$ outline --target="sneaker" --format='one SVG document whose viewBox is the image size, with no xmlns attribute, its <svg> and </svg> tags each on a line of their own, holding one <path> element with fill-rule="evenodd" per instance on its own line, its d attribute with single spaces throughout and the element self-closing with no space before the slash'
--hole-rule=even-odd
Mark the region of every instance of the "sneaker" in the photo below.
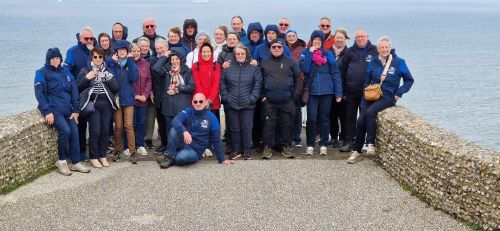
<svg viewBox="0 0 500 231">
<path fill-rule="evenodd" d="M 368 144 L 367 147 L 367 156 L 375 156 L 376 153 L 374 144 Z"/>
<path fill-rule="evenodd" d="M 156 158 L 156 162 L 159 164 L 167 158 L 166 155 L 162 154 L 163 155 L 158 155 Z"/>
<path fill-rule="evenodd" d="M 330 145 L 334 148 L 338 148 L 342 146 L 342 141 L 338 140 L 331 140 L 333 141 L 328 144 Z"/>
<path fill-rule="evenodd" d="M 137 153 L 143 156 L 147 156 L 148 154 L 147 150 L 146 149 L 146 148 L 141 146 L 142 147 L 140 147 L 137 149 Z"/>
<path fill-rule="evenodd" d="M 165 156 L 165 159 L 162 160 L 160 164 L 159 164 L 161 169 L 165 169 L 170 167 L 170 166 L 174 165 L 174 160 L 170 158 Z"/>
<path fill-rule="evenodd" d="M 153 143 L 151 139 L 146 139 L 144 140 L 145 144 L 145 147 L 148 149 L 153 149 L 154 147 L 153 148 Z"/>
<path fill-rule="evenodd" d="M 96 168 L 101 168 L 103 167 L 101 163 L 100 163 L 98 159 L 91 159 L 89 160 L 93 167 Z"/>
<path fill-rule="evenodd" d="M 351 152 L 352 150 L 352 146 L 353 146 L 352 142 L 347 142 L 344 146 L 340 147 L 339 151 L 342 152 Z"/>
<path fill-rule="evenodd" d="M 307 147 L 306 150 L 306 155 L 311 156 L 313 155 L 313 147 Z"/>
<path fill-rule="evenodd" d="M 320 155 L 327 155 L 327 147 L 325 146 L 321 146 L 320 149 Z"/>
<path fill-rule="evenodd" d="M 281 153 L 283 157 L 288 158 L 295 158 L 294 151 L 292 147 L 284 147 Z"/>
<path fill-rule="evenodd" d="M 229 159 L 234 160 L 239 159 L 237 158 L 241 157 L 241 153 L 237 152 L 233 152 L 229 154 Z"/>
<path fill-rule="evenodd" d="M 161 146 L 157 148 L 154 152 L 156 153 L 160 153 L 161 154 L 165 151 L 166 147 L 166 146 L 161 145 Z"/>
<path fill-rule="evenodd" d="M 272 156 L 272 149 L 268 147 L 264 147 L 261 157 L 263 159 L 270 159 Z"/>
<path fill-rule="evenodd" d="M 133 164 L 137 164 L 137 152 L 133 152 L 135 153 L 131 153 L 130 156 L 130 160 L 132 163 Z"/>
<path fill-rule="evenodd" d="M 123 154 L 126 156 L 130 156 L 130 152 L 129 149 L 127 149 L 123 151 Z"/>
<path fill-rule="evenodd" d="M 204 154 L 203 152 L 203 157 L 212 157 L 213 155 L 213 154 L 210 149 L 205 149 Z"/>
<path fill-rule="evenodd" d="M 69 176 L 72 175 L 72 174 L 67 164 L 67 162 L 61 162 L 57 161 L 55 164 L 55 165 L 58 169 L 59 173 L 65 176 Z"/>
<path fill-rule="evenodd" d="M 252 153 L 244 153 L 243 156 L 244 160 L 251 160 L 252 159 L 251 154 Z"/>
<path fill-rule="evenodd" d="M 356 151 L 352 151 L 351 154 L 352 155 L 348 158 L 347 163 L 352 164 L 356 163 L 361 160 L 363 159 L 363 158 L 362 154 Z"/>
<path fill-rule="evenodd" d="M 81 162 L 78 163 L 73 165 L 72 165 L 70 169 L 72 171 L 77 171 L 83 173 L 88 173 L 90 172 L 90 168 L 86 166 Z"/>
</svg>

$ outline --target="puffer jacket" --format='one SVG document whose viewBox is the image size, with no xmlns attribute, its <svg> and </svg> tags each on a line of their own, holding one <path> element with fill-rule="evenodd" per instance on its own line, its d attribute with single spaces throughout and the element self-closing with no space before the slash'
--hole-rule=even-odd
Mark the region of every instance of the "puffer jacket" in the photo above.
<svg viewBox="0 0 500 231">
<path fill-rule="evenodd" d="M 259 99 L 262 86 L 262 75 L 259 67 L 251 65 L 248 57 L 244 63 L 240 63 L 235 60 L 233 62 L 230 66 L 223 71 L 220 82 L 220 90 L 221 100 L 225 107 L 236 110 L 249 109 L 255 109 L 257 100 Z"/>
<path fill-rule="evenodd" d="M 192 95 L 195 89 L 194 81 L 192 75 L 191 69 L 185 65 L 181 65 L 180 74 L 184 80 L 185 84 L 177 87 L 179 92 L 174 95 L 168 95 L 167 90 L 171 81 L 171 76 L 169 72 L 165 70 L 160 71 L 161 75 L 164 79 L 163 84 L 163 89 L 161 103 L 161 111 L 163 115 L 173 117 L 187 107 L 191 106 L 191 101 Z"/>
<path fill-rule="evenodd" d="M 90 101 L 90 97 L 94 90 L 95 83 L 96 77 L 91 80 L 87 79 L 86 75 L 93 69 L 89 60 L 87 67 L 82 68 L 79 74 L 77 79 L 77 83 L 80 93 L 80 109 L 84 108 L 88 103 Z M 112 107 L 115 111 L 118 107 L 116 104 L 115 97 L 114 95 L 120 91 L 120 85 L 117 78 L 113 76 L 113 77 L 107 80 L 103 80 L 104 84 L 104 88 L 106 96 Z M 105 67 L 104 70 L 108 70 L 111 74 L 110 68 L 104 62 Z"/>
</svg>

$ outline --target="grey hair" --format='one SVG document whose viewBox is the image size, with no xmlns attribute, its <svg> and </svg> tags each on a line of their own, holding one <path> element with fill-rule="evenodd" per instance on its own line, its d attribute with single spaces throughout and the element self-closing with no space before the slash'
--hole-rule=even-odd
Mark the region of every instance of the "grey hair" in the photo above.
<svg viewBox="0 0 500 231">
<path fill-rule="evenodd" d="M 388 43 L 390 47 L 392 47 L 392 43 L 391 39 L 387 36 L 383 35 L 385 36 L 380 37 L 377 42 L 377 46 L 379 46 L 379 44 L 383 41 L 387 42 Z"/>
<path fill-rule="evenodd" d="M 329 17 L 323 16 L 325 17 L 321 17 L 320 20 L 321 21 L 322 20 L 326 20 L 330 22 L 331 24 L 331 19 Z"/>
<path fill-rule="evenodd" d="M 139 39 L 138 37 L 137 43 L 139 46 L 141 42 L 148 42 L 146 43 L 150 44 L 150 42 L 148 38 L 144 37 L 140 37 Z"/>
<path fill-rule="evenodd" d="M 236 52 L 236 50 L 237 48 L 245 50 L 246 54 L 246 60 L 249 60 L 251 56 L 250 57 L 250 52 L 249 48 L 242 43 L 240 43 L 242 42 L 238 43 L 235 47 L 233 51 L 234 55 Z"/>
<path fill-rule="evenodd" d="M 156 49 L 157 45 L 161 43 L 165 44 L 168 49 L 168 44 L 167 40 L 166 40 L 162 38 L 157 38 L 155 41 L 155 47 Z"/>
<path fill-rule="evenodd" d="M 80 34 L 81 34 L 85 31 L 88 31 L 93 34 L 93 31 L 91 27 L 90 26 L 86 26 L 84 27 L 80 30 Z"/>
</svg>

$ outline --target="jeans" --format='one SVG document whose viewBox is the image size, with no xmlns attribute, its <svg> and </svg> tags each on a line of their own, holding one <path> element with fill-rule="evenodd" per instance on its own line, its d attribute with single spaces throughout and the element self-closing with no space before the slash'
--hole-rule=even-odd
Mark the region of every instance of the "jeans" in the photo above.
<svg viewBox="0 0 500 231">
<path fill-rule="evenodd" d="M 136 138 L 136 146 L 139 147 L 144 147 L 145 127 L 146 120 L 147 106 L 137 107 L 136 105 L 134 112 L 134 127 Z"/>
<path fill-rule="evenodd" d="M 89 158 L 92 159 L 105 158 L 108 145 L 109 145 L 109 127 L 111 119 L 113 114 L 113 110 L 111 105 L 109 101 L 99 96 L 95 103 L 95 111 L 88 116 L 89 130 Z"/>
<path fill-rule="evenodd" d="M 332 140 L 345 140 L 345 102 L 343 99 L 341 102 L 337 102 L 333 99 L 332 102 L 330 113 L 330 135 Z"/>
<path fill-rule="evenodd" d="M 54 125 L 58 132 L 58 160 L 65 160 L 69 157 L 73 164 L 76 164 L 83 160 L 84 160 L 80 154 L 80 148 L 78 132 L 79 131 L 77 125 L 75 121 L 69 119 L 69 116 L 65 117 L 60 115 L 54 115 Z"/>
<path fill-rule="evenodd" d="M 152 139 L 154 131 L 156 114 L 156 110 L 155 106 L 151 101 L 149 97 L 147 100 L 148 103 L 146 107 L 147 107 L 146 120 L 146 125 L 144 137 L 147 139 Z"/>
<path fill-rule="evenodd" d="M 237 110 L 226 108 L 227 115 L 227 119 L 229 125 L 231 136 L 231 142 L 232 148 L 234 152 L 239 152 L 243 151 L 245 153 L 251 153 L 252 139 L 252 133 L 254 109 L 245 109 Z"/>
<path fill-rule="evenodd" d="M 301 143 L 301 139 L 302 121 L 302 110 L 301 112 L 302 107 L 301 107 L 300 103 L 296 103 L 295 110 L 294 130 L 294 136 L 293 140 L 296 144 L 300 144 Z"/>
<path fill-rule="evenodd" d="M 369 144 L 375 144 L 376 128 L 376 121 L 378 112 L 382 111 L 387 108 L 394 106 L 395 102 L 382 98 L 378 100 L 373 102 L 369 102 L 364 106 L 361 107 L 361 112 L 357 122 L 356 136 L 355 143 L 353 150 L 360 152 L 365 142 L 365 133 L 366 135 L 366 142 Z"/>
<path fill-rule="evenodd" d="M 290 101 L 280 104 L 273 104 L 269 102 L 264 103 L 263 106 L 266 112 L 265 117 L 265 124 L 263 132 L 262 141 L 266 147 L 273 147 L 273 143 L 275 140 L 280 143 L 290 148 L 293 137 L 293 131 L 295 116 L 295 104 L 293 100 L 288 100 Z M 276 131 L 277 126 L 279 127 L 281 132 L 280 131 L 279 137 Z M 278 121 L 280 122 L 278 126 Z"/>
<path fill-rule="evenodd" d="M 361 98 L 363 97 L 363 91 L 355 92 L 345 91 L 345 129 L 345 140 L 348 142 L 352 142 L 354 139 L 356 132 L 356 120 L 358 112 L 358 109 L 360 109 Z"/>
<path fill-rule="evenodd" d="M 326 146 L 328 141 L 329 131 L 329 114 L 332 100 L 334 95 L 312 95 L 309 97 L 309 101 L 307 105 L 307 116 L 306 131 L 307 147 L 314 147 L 315 142 L 316 128 L 317 119 L 321 125 L 320 134 L 321 139 L 319 143 L 320 146 Z"/>
<path fill-rule="evenodd" d="M 123 129 L 125 129 L 127 142 L 130 153 L 136 153 L 135 136 L 133 123 L 134 117 L 134 106 L 125 106 L 115 111 L 114 115 L 115 129 L 114 139 L 115 141 L 115 149 L 117 152 L 121 152 L 123 148 Z"/>
<path fill-rule="evenodd" d="M 86 117 L 84 116 L 79 116 L 78 120 L 79 120 L 77 125 L 78 129 L 79 141 L 79 149 L 82 161 L 86 159 L 87 139 L 87 124 L 88 122 Z"/>
<path fill-rule="evenodd" d="M 168 157 L 174 160 L 175 164 L 179 166 L 193 164 L 197 162 L 201 158 L 189 145 L 184 143 L 184 139 L 183 134 L 179 134 L 176 129 L 172 127 L 169 131 L 168 138 L 167 147 L 164 154 Z"/>
</svg>

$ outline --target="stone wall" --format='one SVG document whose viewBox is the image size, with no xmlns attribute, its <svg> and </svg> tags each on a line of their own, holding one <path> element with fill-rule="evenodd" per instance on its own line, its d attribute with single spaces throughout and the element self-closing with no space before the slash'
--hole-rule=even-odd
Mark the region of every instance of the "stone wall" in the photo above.
<svg viewBox="0 0 500 231">
<path fill-rule="evenodd" d="M 35 109 L 21 114 L 0 119 L 0 190 L 7 188 L 22 182 L 33 176 L 52 168 L 57 158 L 57 134 L 55 129 L 51 128 L 44 123 L 44 119 L 40 113 Z"/>
<path fill-rule="evenodd" d="M 479 224 L 482 228 L 491 230 L 500 228 L 500 153 L 480 147 L 430 123 L 410 112 L 406 109 L 398 106 L 386 110 L 379 114 L 377 136 L 377 152 L 383 168 L 398 181 L 408 185 L 419 194 L 425 197 L 430 204 L 462 220 Z"/>
</svg>

